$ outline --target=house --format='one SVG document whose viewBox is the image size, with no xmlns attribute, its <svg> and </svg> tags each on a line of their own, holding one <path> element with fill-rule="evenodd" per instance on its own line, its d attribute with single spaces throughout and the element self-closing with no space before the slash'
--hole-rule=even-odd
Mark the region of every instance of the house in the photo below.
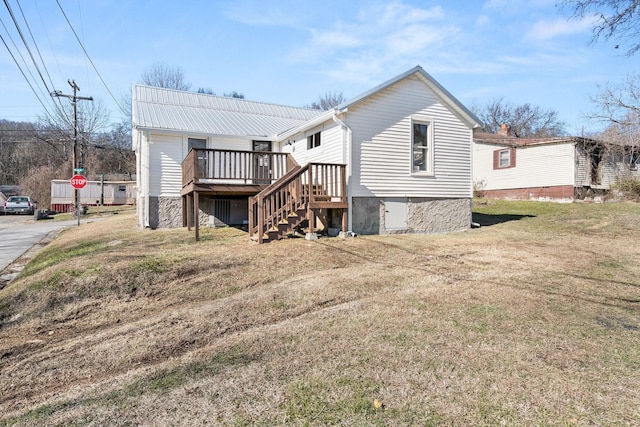
<svg viewBox="0 0 640 427">
<path fill-rule="evenodd" d="M 196 226 L 196 238 L 200 225 L 244 224 L 258 241 L 276 239 L 305 224 L 311 233 L 321 228 L 363 234 L 451 232 L 468 228 L 471 222 L 472 177 L 471 166 L 473 129 L 479 126 L 479 120 L 423 69 L 418 66 L 328 111 L 318 111 L 152 87 L 135 85 L 132 92 L 133 147 L 137 157 L 138 219 L 143 228 Z"/>
<path fill-rule="evenodd" d="M 538 199 L 571 200 L 590 194 L 606 191 L 620 177 L 624 175 L 640 176 L 637 169 L 638 155 L 637 150 L 588 138 L 578 137 L 532 138 L 518 138 L 511 134 L 509 126 L 505 124 L 497 134 L 478 133 L 474 134 L 473 165 L 474 190 L 488 197 L 522 199 Z"/>
</svg>

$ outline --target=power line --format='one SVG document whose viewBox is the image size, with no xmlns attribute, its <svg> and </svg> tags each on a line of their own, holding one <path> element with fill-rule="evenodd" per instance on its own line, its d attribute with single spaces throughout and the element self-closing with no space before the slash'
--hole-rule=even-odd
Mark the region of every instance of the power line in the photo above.
<svg viewBox="0 0 640 427">
<path fill-rule="evenodd" d="M 44 99 L 48 99 L 47 93 L 49 92 L 49 88 L 31 51 L 28 43 L 23 33 L 10 5 L 7 0 L 3 1 L 9 13 L 25 47 L 31 58 L 33 64 L 40 77 L 40 78 L 46 89 L 46 93 L 39 84 L 37 84 L 38 79 L 34 75 L 26 60 L 14 40 L 9 30 L 1 18 L 0 21 L 15 49 L 15 50 L 22 60 L 25 67 L 24 70 L 22 67 L 6 41 L 7 40 L 2 39 L 3 43 L 36 97 L 42 106 L 46 114 L 53 119 L 53 116 L 48 107 L 48 102 L 43 101 L 36 90 L 36 87 L 44 97 Z M 59 114 L 60 111 L 54 101 L 53 105 Z M 31 76 L 33 83 L 26 75 L 27 71 Z"/>
<path fill-rule="evenodd" d="M 15 0 L 20 10 L 22 17 L 30 35 L 34 46 L 37 52 L 43 67 L 48 77 L 52 87 L 55 86 L 48 70 L 45 62 L 43 58 L 32 31 L 27 20 L 19 0 Z M 57 98 L 59 106 L 54 103 L 59 113 L 60 113 L 64 110 L 62 106 L 61 102 L 59 98 Z M 50 91 L 47 86 L 47 91 L 50 92 Z M 64 117 L 64 113 L 60 115 Z"/>
<path fill-rule="evenodd" d="M 22 68 L 9 47 L 1 33 L 0 36 L 0 40 L 2 41 L 10 55 L 16 64 L 21 73 L 25 79 L 27 83 L 43 108 L 48 115 L 53 118 L 52 114 L 48 111 L 47 107 L 40 97 Z"/>
<path fill-rule="evenodd" d="M 4 0 L 5 5 L 11 17 L 21 39 L 40 77 L 40 78 L 48 92 L 50 92 L 49 88 L 32 53 L 27 41 L 20 27 L 12 9 L 8 2 L 8 0 Z"/>
<path fill-rule="evenodd" d="M 86 56 L 107 91 L 118 107 L 120 108 L 121 112 L 124 112 L 125 110 L 120 104 L 113 94 L 98 70 L 88 53 L 71 23 L 66 14 L 64 10 L 60 4 L 59 0 L 55 0 L 67 22 L 75 37 Z"/>
</svg>

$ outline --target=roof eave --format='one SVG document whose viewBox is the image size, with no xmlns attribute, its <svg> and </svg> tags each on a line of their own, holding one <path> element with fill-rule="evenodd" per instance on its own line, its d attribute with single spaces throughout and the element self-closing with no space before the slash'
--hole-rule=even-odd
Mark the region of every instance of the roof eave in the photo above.
<svg viewBox="0 0 640 427">
<path fill-rule="evenodd" d="M 471 129 L 482 127 L 482 121 L 478 118 L 448 91 L 441 85 L 419 65 L 353 98 L 335 107 L 335 110 L 342 112 L 346 110 L 350 107 L 391 86 L 415 74 L 420 75 L 428 86 L 442 99 L 451 107 L 452 107 Z"/>
<path fill-rule="evenodd" d="M 280 142 L 292 137 L 298 134 L 306 131 L 322 123 L 331 119 L 337 112 L 335 108 L 327 111 L 308 121 L 304 123 L 299 126 L 292 128 L 280 134 L 274 136 L 274 140 Z"/>
</svg>

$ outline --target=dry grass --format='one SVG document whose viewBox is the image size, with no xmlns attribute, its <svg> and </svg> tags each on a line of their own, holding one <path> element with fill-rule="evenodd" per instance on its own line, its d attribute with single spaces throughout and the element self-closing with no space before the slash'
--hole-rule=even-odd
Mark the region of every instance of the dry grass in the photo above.
<svg viewBox="0 0 640 427">
<path fill-rule="evenodd" d="M 637 425 L 640 418 L 640 264 L 640 206 L 633 204 L 569 204 L 483 202 L 476 207 L 479 220 L 497 224 L 463 233 L 444 235 L 361 236 L 353 239 L 291 240 L 261 245 L 249 243 L 246 234 L 234 229 L 204 230 L 199 244 L 184 230 L 136 230 L 131 213 L 67 230 L 31 262 L 20 277 L 0 293 L 0 425 L 485 425 Z"/>
</svg>

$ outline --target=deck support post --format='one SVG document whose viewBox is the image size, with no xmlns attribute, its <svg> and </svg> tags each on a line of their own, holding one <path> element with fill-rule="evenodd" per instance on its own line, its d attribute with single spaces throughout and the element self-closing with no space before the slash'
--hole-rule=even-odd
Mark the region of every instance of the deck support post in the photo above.
<svg viewBox="0 0 640 427">
<path fill-rule="evenodd" d="M 307 240 L 318 240 L 318 236 L 315 232 L 315 217 L 316 215 L 314 210 L 309 206 L 308 205 L 307 211 L 308 227 L 308 231 L 305 236 L 306 241 Z"/>
<path fill-rule="evenodd" d="M 182 214 L 182 226 L 185 227 L 187 226 L 187 218 L 186 213 L 187 205 L 186 196 L 182 196 L 181 198 Z"/>
<path fill-rule="evenodd" d="M 187 230 L 191 232 L 192 222 L 192 211 L 193 213 L 192 206 L 192 193 L 189 193 L 186 197 L 186 210 Z"/>
<path fill-rule="evenodd" d="M 264 235 L 265 231 L 264 228 L 264 210 L 263 206 L 264 202 L 263 198 L 259 194 L 257 197 L 257 208 L 258 216 L 257 220 L 258 224 L 258 243 L 262 244 L 264 240 Z"/>
<path fill-rule="evenodd" d="M 339 237 L 344 238 L 348 236 L 347 230 L 348 226 L 348 216 L 347 214 L 348 210 L 343 208 L 342 210 L 341 227 L 341 232 L 339 233 Z"/>
<path fill-rule="evenodd" d="M 193 194 L 193 203 L 194 207 L 193 211 L 195 227 L 195 237 L 196 241 L 200 241 L 200 232 L 199 211 L 199 193 L 194 191 Z"/>
</svg>

